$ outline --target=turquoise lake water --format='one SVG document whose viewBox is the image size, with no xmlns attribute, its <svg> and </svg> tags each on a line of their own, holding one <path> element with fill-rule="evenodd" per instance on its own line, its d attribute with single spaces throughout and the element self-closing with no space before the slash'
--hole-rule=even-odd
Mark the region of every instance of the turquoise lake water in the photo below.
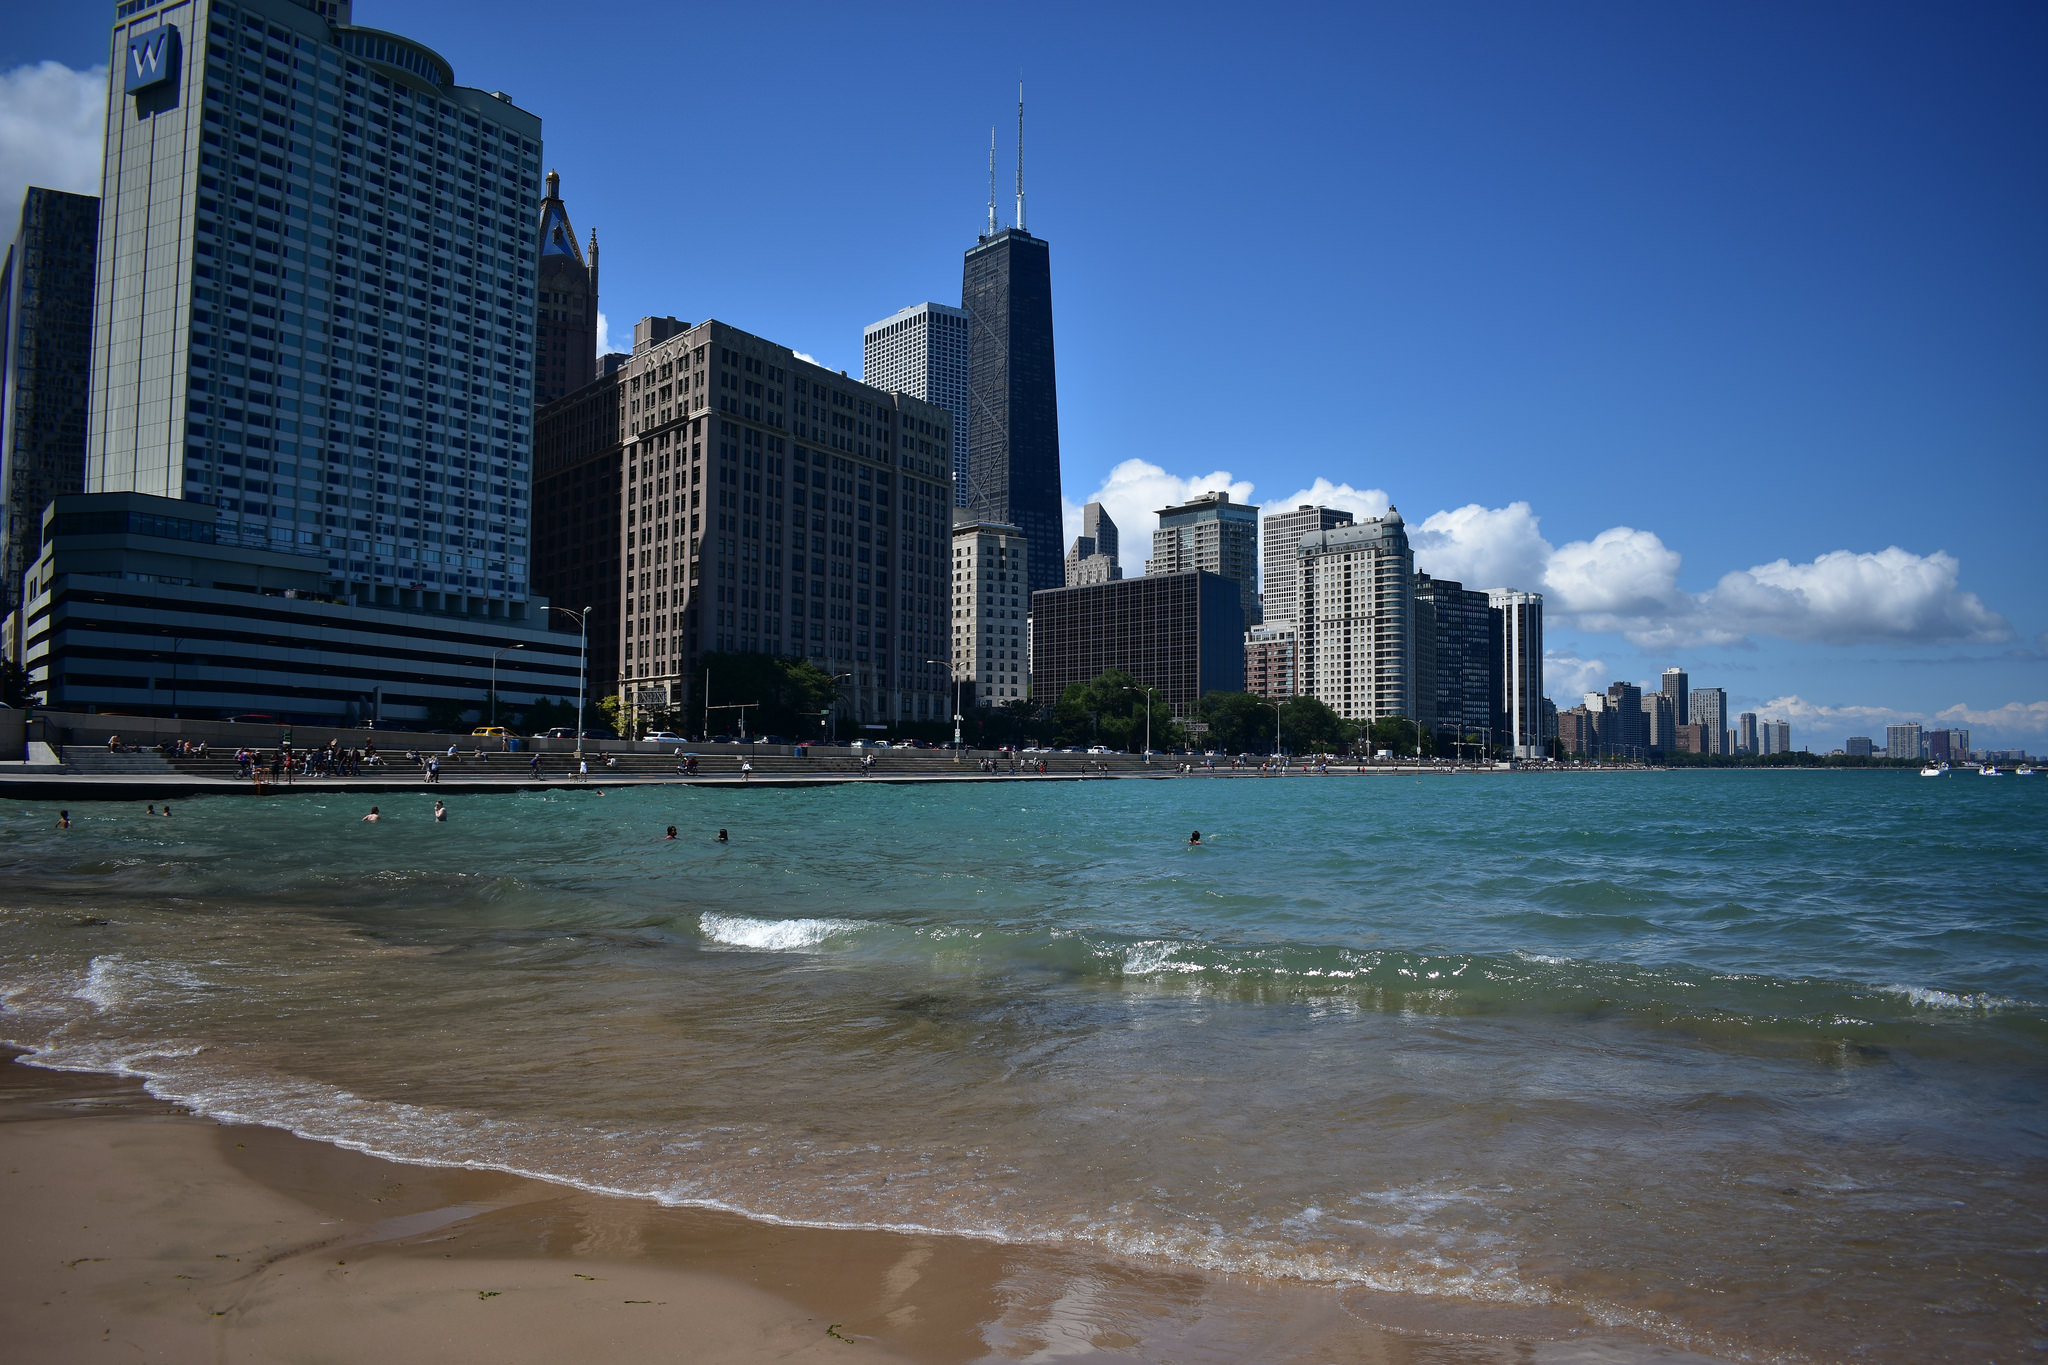
<svg viewBox="0 0 2048 1365">
<path fill-rule="evenodd" d="M 1158 1265 L 1279 1277 L 1358 1297 L 1530 1311 L 1732 1357 L 1823 1360 L 2028 1359 L 2048 1346 L 2048 780 L 1875 773 L 1728 772 L 1386 779 L 1344 777 L 473 795 L 449 788 L 450 823 L 430 822 L 433 794 L 184 800 L 169 821 L 127 806 L 74 807 L 75 829 L 54 830 L 54 806 L 0 804 L 0 1034 L 47 1064 L 135 1072 L 167 1099 L 410 1160 L 499 1166 L 604 1190 L 811 1223 L 919 1228 L 1136 1256 Z"/>
</svg>

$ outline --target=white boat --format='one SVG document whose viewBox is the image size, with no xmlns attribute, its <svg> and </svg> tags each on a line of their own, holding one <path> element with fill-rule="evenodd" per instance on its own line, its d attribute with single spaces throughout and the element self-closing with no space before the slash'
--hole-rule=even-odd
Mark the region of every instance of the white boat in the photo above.
<svg viewBox="0 0 2048 1365">
<path fill-rule="evenodd" d="M 1919 775 L 1923 777 L 1942 777 L 1945 773 L 1945 767 L 1930 764 L 1919 771 Z"/>
<path fill-rule="evenodd" d="M 2030 766 L 2024 765 L 2014 770 L 2014 775 L 2021 776 L 2035 776 L 2036 770 Z"/>
<path fill-rule="evenodd" d="M 1989 777 L 1993 777 L 2004 775 L 1996 766 L 1987 763 L 1980 768 L 1980 776 Z"/>
</svg>

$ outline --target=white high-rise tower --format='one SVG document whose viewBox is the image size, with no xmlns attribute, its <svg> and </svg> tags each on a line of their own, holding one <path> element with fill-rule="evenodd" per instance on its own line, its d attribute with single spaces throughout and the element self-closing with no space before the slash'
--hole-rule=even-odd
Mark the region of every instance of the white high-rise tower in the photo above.
<svg viewBox="0 0 2048 1365">
<path fill-rule="evenodd" d="M 952 418 L 949 446 L 940 456 L 953 473 L 953 505 L 966 506 L 968 431 L 969 318 L 965 310 L 932 301 L 912 306 L 864 328 L 864 383 L 885 391 L 903 393 L 947 409 Z M 903 431 L 902 439 L 930 439 L 932 433 L 913 434 Z"/>
</svg>

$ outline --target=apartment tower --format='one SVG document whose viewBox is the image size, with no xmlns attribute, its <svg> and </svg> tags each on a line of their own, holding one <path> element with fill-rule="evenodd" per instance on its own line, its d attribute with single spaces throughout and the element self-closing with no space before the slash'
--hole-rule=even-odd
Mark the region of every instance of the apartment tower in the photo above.
<svg viewBox="0 0 2048 1365">
<path fill-rule="evenodd" d="M 1246 631 L 1260 622 L 1257 575 L 1258 505 L 1232 502 L 1228 491 L 1211 491 L 1182 504 L 1159 510 L 1160 527 L 1154 532 L 1152 555 L 1145 566 L 1147 575 L 1197 570 L 1215 573 L 1238 584 Z"/>
<path fill-rule="evenodd" d="M 963 309 L 927 302 L 906 309 L 863 330 L 864 383 L 886 392 L 901 392 L 944 408 L 949 415 L 952 444 L 950 455 L 955 505 L 965 506 L 969 441 L 969 341 L 968 314 Z"/>
<path fill-rule="evenodd" d="M 1349 511 L 1312 505 L 1300 505 L 1295 510 L 1268 512 L 1262 523 L 1263 557 L 1261 619 L 1272 623 L 1291 622 L 1296 618 L 1296 549 L 1303 535 L 1354 523 L 1354 517 Z"/>
<path fill-rule="evenodd" d="M 951 656 L 955 679 L 978 706 L 1000 706 L 1030 697 L 1029 582 L 1029 543 L 1017 527 L 967 518 L 953 525 Z"/>
<path fill-rule="evenodd" d="M 1365 721 L 1416 716 L 1413 617 L 1413 555 L 1399 511 L 1391 507 L 1384 518 L 1308 533 L 1296 545 L 1299 693 L 1316 697 L 1346 719 Z"/>
</svg>

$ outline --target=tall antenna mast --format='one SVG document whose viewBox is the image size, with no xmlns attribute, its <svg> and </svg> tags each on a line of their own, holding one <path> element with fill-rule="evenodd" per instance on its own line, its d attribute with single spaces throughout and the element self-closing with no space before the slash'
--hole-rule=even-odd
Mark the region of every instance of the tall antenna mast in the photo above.
<svg viewBox="0 0 2048 1365">
<path fill-rule="evenodd" d="M 992 238 L 998 233 L 998 222 L 996 202 L 995 130 L 992 126 L 989 154 L 989 196 L 988 205 L 987 236 Z"/>
<path fill-rule="evenodd" d="M 1025 230 L 1024 157 L 1024 110 L 1023 83 L 1020 78 L 1019 88 L 1016 210 L 1016 226 L 1020 232 Z"/>
</svg>

